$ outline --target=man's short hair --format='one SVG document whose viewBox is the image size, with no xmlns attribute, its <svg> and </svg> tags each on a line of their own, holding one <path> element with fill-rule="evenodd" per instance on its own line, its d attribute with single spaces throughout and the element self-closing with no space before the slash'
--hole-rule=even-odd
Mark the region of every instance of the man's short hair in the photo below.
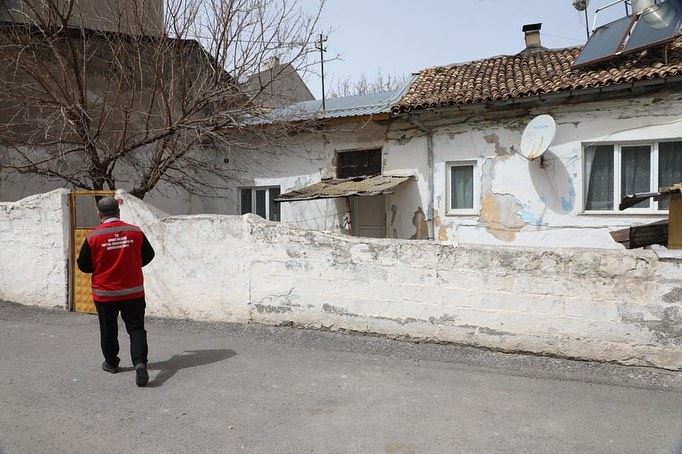
<svg viewBox="0 0 682 454">
<path fill-rule="evenodd" d="M 102 197 L 97 203 L 98 210 L 100 215 L 104 216 L 119 217 L 119 209 L 118 202 L 112 197 Z"/>
</svg>

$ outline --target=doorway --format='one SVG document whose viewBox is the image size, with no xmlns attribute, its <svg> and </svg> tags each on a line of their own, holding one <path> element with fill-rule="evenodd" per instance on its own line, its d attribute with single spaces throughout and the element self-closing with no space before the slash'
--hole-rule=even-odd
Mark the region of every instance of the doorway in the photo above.
<svg viewBox="0 0 682 454">
<path fill-rule="evenodd" d="M 386 238 L 386 226 L 385 195 L 375 195 L 377 196 L 351 197 L 351 209 L 352 231 L 352 236 L 375 238 Z"/>
<path fill-rule="evenodd" d="M 91 278 L 90 274 L 83 273 L 79 270 L 76 262 L 82 245 L 88 234 L 100 223 L 96 202 L 101 197 L 114 195 L 114 191 L 76 191 L 71 193 L 70 201 L 71 221 L 71 240 L 70 283 L 70 309 L 75 312 L 90 313 L 96 313 L 91 291 Z"/>
</svg>

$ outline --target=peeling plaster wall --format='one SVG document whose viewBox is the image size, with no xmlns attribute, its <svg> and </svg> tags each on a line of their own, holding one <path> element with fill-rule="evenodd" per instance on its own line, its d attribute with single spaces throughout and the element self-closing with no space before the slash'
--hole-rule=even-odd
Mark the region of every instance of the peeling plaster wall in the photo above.
<svg viewBox="0 0 682 454">
<path fill-rule="evenodd" d="M 240 215 L 240 187 L 255 187 L 279 186 L 283 193 L 319 182 L 323 178 L 336 177 L 335 160 L 336 152 L 341 151 L 384 147 L 384 156 L 387 157 L 386 136 L 386 126 L 371 122 L 346 122 L 320 131 L 308 131 L 292 137 L 278 139 L 278 143 L 272 143 L 258 147 L 243 149 L 235 147 L 226 151 L 202 150 L 204 157 L 216 172 L 220 173 L 226 178 L 220 179 L 207 173 L 204 181 L 213 189 L 203 188 L 204 195 L 192 194 L 162 181 L 145 197 L 145 201 L 172 215 L 211 214 Z M 282 221 L 301 228 L 348 233 L 347 214 L 349 208 L 346 199 L 324 200 L 280 203 Z M 29 195 L 60 187 L 62 183 L 38 177 L 0 174 L 0 200 L 13 202 Z M 130 189 L 134 182 L 127 180 L 125 162 L 117 166 L 120 179 L 119 188 Z"/>
<path fill-rule="evenodd" d="M 682 96 L 674 92 L 627 99 L 540 108 L 490 118 L 490 113 L 433 114 L 433 118 L 425 117 L 422 121 L 434 130 L 434 196 L 436 238 L 456 243 L 556 247 L 603 247 L 621 248 L 610 238 L 609 230 L 651 222 L 664 218 L 665 214 L 626 215 L 618 214 L 594 215 L 583 214 L 583 146 L 603 142 L 654 141 L 669 139 L 682 139 Z M 446 167 L 448 162 L 475 160 L 478 167 L 475 182 L 481 191 L 478 203 L 479 215 L 447 215 Z M 535 116 L 544 113 L 552 114 L 557 123 L 557 136 L 546 154 L 546 167 L 541 169 L 539 160 L 528 162 L 517 154 L 525 125 Z M 401 152 L 405 155 L 426 155 L 426 143 L 413 139 Z M 412 126 L 395 121 L 391 135 L 398 136 Z M 408 239 L 413 232 L 412 225 L 402 225 L 396 236 Z M 403 204 L 396 203 L 398 212 L 416 210 L 414 200 Z M 429 203 L 428 191 L 421 191 L 424 198 L 418 203 L 426 208 Z"/>
<path fill-rule="evenodd" d="M 451 342 L 490 348 L 677 369 L 682 369 L 682 261 L 659 259 L 653 252 L 597 249 L 537 248 L 511 246 L 455 245 L 444 242 L 355 238 L 335 233 L 299 229 L 288 225 L 264 221 L 257 216 L 201 215 L 172 217 L 125 193 L 120 191 L 122 219 L 140 225 L 157 251 L 157 257 L 144 271 L 149 313 L 157 316 L 271 324 L 292 324 L 305 327 L 349 330 L 440 342 Z M 0 264 L 0 298 L 24 304 L 66 307 L 69 221 L 66 191 L 59 190 L 11 203 L 0 204 L 0 241 L 4 243 L 3 260 Z"/>
<path fill-rule="evenodd" d="M 68 263 L 70 239 L 69 224 L 68 191 L 59 189 L 44 194 L 34 195 L 16 202 L 0 203 L 0 242 L 3 246 L 0 264 L 0 300 L 13 301 L 31 305 L 46 307 L 68 307 Z"/>
<path fill-rule="evenodd" d="M 247 275 L 250 252 L 249 242 L 244 233 L 245 225 L 241 216 L 201 215 L 187 216 L 170 216 L 125 193 L 118 192 L 118 197 L 122 198 L 121 219 L 140 225 L 155 249 L 156 257 L 144 270 L 148 314 L 167 317 L 209 320 L 223 320 L 241 322 L 249 320 L 246 304 L 249 290 Z"/>
<path fill-rule="evenodd" d="M 423 135 L 414 135 L 413 131 L 398 133 L 389 132 L 384 147 L 384 166 L 383 170 L 384 174 L 413 175 L 415 180 L 403 184 L 396 188 L 395 192 L 386 196 L 387 218 L 387 236 L 391 238 L 412 239 L 426 239 L 431 238 L 428 219 L 429 213 L 428 197 L 429 193 L 428 181 L 431 171 L 428 164 L 426 152 L 427 142 Z"/>
<path fill-rule="evenodd" d="M 624 99 L 540 108 L 503 114 L 492 112 L 433 113 L 433 118 L 425 117 L 422 122 L 433 132 L 433 169 L 427 155 L 427 136 L 406 117 L 398 117 L 390 122 L 342 123 L 329 130 L 301 133 L 278 144 L 251 150 L 236 149 L 206 154 L 218 171 L 229 177 L 229 183 L 214 181 L 221 188 L 206 196 L 196 196 L 161 184 L 144 199 L 171 214 L 240 214 L 239 187 L 279 186 L 282 192 L 298 189 L 335 175 L 335 155 L 337 151 L 383 147 L 383 173 L 397 175 L 414 175 L 415 181 L 401 185 L 386 197 L 386 231 L 389 238 L 412 239 L 434 239 L 448 243 L 556 247 L 622 248 L 608 235 L 610 230 L 656 221 L 666 215 L 583 214 L 583 146 L 594 143 L 682 139 L 682 96 L 677 93 L 660 93 Z M 282 222 L 305 229 L 348 233 L 347 213 L 349 208 L 345 199 L 280 203 Z M 476 215 L 453 215 L 447 212 L 446 164 L 454 161 L 476 161 L 475 181 L 479 194 Z M 517 155 L 523 128 L 535 115 L 550 113 L 557 120 L 557 135 L 546 156 L 546 166 L 542 169 L 538 160 L 529 162 Z M 0 182 L 0 200 L 13 200 L 45 189 L 44 182 L 13 178 Z"/>
<path fill-rule="evenodd" d="M 595 249 L 546 249 L 471 245 L 466 246 L 428 241 L 353 238 L 339 234 L 298 229 L 291 226 L 264 221 L 256 216 L 171 216 L 152 212 L 146 204 L 122 192 L 122 218 L 140 224 L 157 251 L 157 258 L 145 270 L 148 306 L 152 315 L 273 324 L 292 324 L 314 328 L 342 329 L 443 342 L 452 342 L 511 351 L 525 351 L 571 357 L 682 369 L 682 263 L 661 261 L 653 252 Z"/>
<path fill-rule="evenodd" d="M 384 174 L 415 175 L 414 167 L 407 164 L 400 168 L 391 165 L 392 154 L 390 142 L 386 138 L 387 126 L 373 122 L 349 122 L 334 126 L 330 126 L 328 130 L 304 133 L 276 146 L 272 145 L 260 150 L 233 150 L 227 153 L 229 164 L 224 166 L 224 171 L 230 173 L 233 179 L 223 193 L 224 197 L 220 201 L 228 209 L 214 212 L 228 214 L 239 214 L 239 188 L 257 186 L 279 186 L 283 194 L 319 182 L 322 178 L 336 178 L 336 154 L 343 151 L 382 148 Z M 350 208 L 345 198 L 280 203 L 282 222 L 303 229 L 349 233 L 348 212 Z M 386 203 L 386 226 L 387 236 L 391 237 L 392 227 L 389 222 L 392 218 L 391 203 Z M 407 195 L 406 202 L 422 200 L 413 187 L 400 194 Z M 402 212 L 396 214 L 394 222 L 399 224 L 404 221 Z M 399 191 L 410 185 L 403 185 Z"/>
</svg>

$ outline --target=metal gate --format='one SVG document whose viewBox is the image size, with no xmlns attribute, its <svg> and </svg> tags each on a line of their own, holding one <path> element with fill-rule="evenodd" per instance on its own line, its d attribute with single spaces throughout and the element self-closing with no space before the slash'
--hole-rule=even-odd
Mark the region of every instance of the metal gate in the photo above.
<svg viewBox="0 0 682 454">
<path fill-rule="evenodd" d="M 100 222 L 96 203 L 98 199 L 104 196 L 114 196 L 114 191 L 76 191 L 71 193 L 70 205 L 71 215 L 71 259 L 70 306 L 72 311 L 88 313 L 96 313 L 91 293 L 91 281 L 90 274 L 83 273 L 79 270 L 76 262 L 81 247 L 87 236 Z"/>
</svg>

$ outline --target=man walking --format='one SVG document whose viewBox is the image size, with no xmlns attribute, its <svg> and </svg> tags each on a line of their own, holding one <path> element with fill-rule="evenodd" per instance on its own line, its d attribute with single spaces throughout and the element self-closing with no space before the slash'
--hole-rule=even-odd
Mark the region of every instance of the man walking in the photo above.
<svg viewBox="0 0 682 454">
<path fill-rule="evenodd" d="M 130 338 L 131 357 L 136 373 L 136 386 L 145 386 L 148 382 L 147 359 L 148 349 L 146 333 L 144 326 L 145 303 L 142 267 L 151 262 L 155 254 L 152 247 L 139 227 L 121 221 L 117 201 L 112 197 L 103 197 L 97 203 L 101 224 L 89 233 L 81 248 L 77 261 L 79 269 L 85 273 L 92 273 L 92 296 L 98 314 L 101 339 L 101 347 L 105 360 L 102 366 L 103 370 L 110 373 L 118 372 L 119 357 L 118 330 L 118 316 L 120 312 Z"/>
</svg>

